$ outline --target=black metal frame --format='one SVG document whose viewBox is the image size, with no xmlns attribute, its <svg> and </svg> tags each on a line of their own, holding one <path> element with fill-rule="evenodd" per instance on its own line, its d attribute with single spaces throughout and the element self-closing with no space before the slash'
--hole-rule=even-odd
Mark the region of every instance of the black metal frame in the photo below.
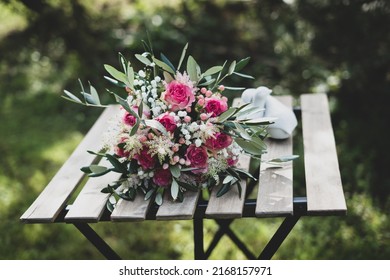
<svg viewBox="0 0 390 280">
<path fill-rule="evenodd" d="M 243 253 L 249 259 L 271 259 L 276 252 L 302 216 L 307 216 L 307 203 L 305 197 L 297 197 L 293 199 L 294 210 L 294 214 L 286 217 L 268 243 L 258 257 L 254 255 L 232 230 L 230 226 L 234 219 L 214 219 L 219 227 L 207 249 L 205 251 L 204 240 L 204 224 L 205 214 L 208 202 L 206 201 L 200 201 L 194 214 L 193 223 L 194 255 L 194 259 L 208 259 L 213 251 L 216 247 L 223 236 L 227 235 L 232 241 Z M 97 233 L 87 222 L 68 222 L 74 225 L 106 259 L 113 260 L 122 259 Z M 242 218 L 256 218 L 255 213 L 256 201 L 253 199 L 247 199 L 244 204 L 243 214 Z M 145 219 L 149 220 L 155 220 L 158 206 L 153 204 Z M 64 219 L 69 207 L 68 207 L 61 212 L 55 222 L 66 222 Z M 100 221 L 110 221 L 110 214 L 107 210 L 102 216 Z"/>
</svg>

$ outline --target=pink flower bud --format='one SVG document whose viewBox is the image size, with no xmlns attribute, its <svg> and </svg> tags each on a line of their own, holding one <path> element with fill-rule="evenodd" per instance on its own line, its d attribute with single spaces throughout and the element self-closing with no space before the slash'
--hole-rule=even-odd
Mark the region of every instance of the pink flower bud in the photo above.
<svg viewBox="0 0 390 280">
<path fill-rule="evenodd" d="M 186 107 L 186 110 L 189 114 L 192 110 L 191 107 Z"/>
<path fill-rule="evenodd" d="M 212 91 L 208 90 L 207 89 L 206 96 L 206 97 L 210 97 L 212 95 Z"/>
<path fill-rule="evenodd" d="M 175 145 L 175 146 L 172 147 L 172 151 L 175 152 L 177 152 L 179 149 L 179 147 Z"/>
<path fill-rule="evenodd" d="M 170 166 L 166 163 L 164 163 L 162 167 L 164 168 L 162 169 L 168 169 L 169 167 Z"/>
<path fill-rule="evenodd" d="M 179 141 L 180 144 L 183 144 L 187 141 L 183 138 L 180 138 Z"/>
<path fill-rule="evenodd" d="M 218 88 L 219 91 L 224 91 L 225 89 L 224 85 L 220 85 Z"/>
<path fill-rule="evenodd" d="M 201 120 L 204 121 L 208 119 L 209 118 L 207 114 L 203 113 L 200 115 Z"/>
<path fill-rule="evenodd" d="M 185 122 L 187 123 L 191 122 L 191 117 L 189 116 L 185 116 L 184 119 Z"/>
<path fill-rule="evenodd" d="M 205 104 L 205 100 L 203 99 L 199 99 L 197 104 L 200 106 L 203 106 Z"/>
<path fill-rule="evenodd" d="M 201 93 L 204 94 L 207 92 L 207 89 L 204 87 L 201 88 Z"/>
<path fill-rule="evenodd" d="M 146 142 L 148 140 L 146 136 L 145 135 L 141 135 L 139 138 L 139 141 L 142 143 Z"/>
<path fill-rule="evenodd" d="M 176 156 L 173 157 L 173 161 L 177 163 L 178 161 L 179 163 L 180 157 L 176 155 Z"/>
</svg>

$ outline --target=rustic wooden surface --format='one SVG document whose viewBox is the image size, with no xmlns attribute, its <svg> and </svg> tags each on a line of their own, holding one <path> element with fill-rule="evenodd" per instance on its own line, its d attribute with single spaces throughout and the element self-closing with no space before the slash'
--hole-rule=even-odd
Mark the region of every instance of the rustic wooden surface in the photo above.
<svg viewBox="0 0 390 280">
<path fill-rule="evenodd" d="M 33 203 L 21 217 L 21 221 L 35 223 L 48 223 L 53 222 L 60 212 L 65 206 L 71 195 L 85 175 L 80 169 L 80 167 L 87 166 L 93 163 L 97 156 L 87 153 L 88 150 L 99 150 L 101 143 L 99 140 L 106 131 L 108 125 L 108 121 L 112 115 L 116 113 L 118 107 L 114 106 L 106 109 L 99 118 L 72 154 Z"/>
<path fill-rule="evenodd" d="M 306 183 L 308 210 L 309 214 L 318 215 L 324 214 L 325 215 L 339 212 L 346 213 L 346 204 L 343 191 L 333 130 L 330 117 L 328 101 L 326 94 L 303 94 L 301 97 L 302 122 L 304 153 L 304 159 Z"/>
</svg>

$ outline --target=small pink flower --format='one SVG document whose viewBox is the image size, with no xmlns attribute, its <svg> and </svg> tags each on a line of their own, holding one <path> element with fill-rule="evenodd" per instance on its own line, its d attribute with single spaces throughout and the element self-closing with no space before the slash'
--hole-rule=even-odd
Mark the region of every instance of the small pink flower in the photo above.
<svg viewBox="0 0 390 280">
<path fill-rule="evenodd" d="M 229 158 L 227 158 L 227 162 L 228 166 L 235 166 L 237 164 L 238 160 L 238 158 L 234 159 L 231 157 Z"/>
<path fill-rule="evenodd" d="M 172 181 L 172 177 L 171 173 L 169 169 L 158 169 L 154 171 L 153 181 L 157 186 L 164 187 L 169 187 Z"/>
<path fill-rule="evenodd" d="M 203 121 L 207 120 L 209 117 L 207 114 L 203 113 L 201 114 L 200 115 L 200 119 Z"/>
<path fill-rule="evenodd" d="M 214 134 L 214 137 L 211 137 L 206 140 L 205 144 L 210 150 L 214 151 L 218 151 L 231 145 L 232 141 L 232 137 L 224 133 L 219 132 Z"/>
<path fill-rule="evenodd" d="M 166 91 L 164 96 L 164 100 L 168 102 L 172 107 L 170 108 L 174 111 L 185 109 L 190 106 L 195 101 L 195 97 L 193 92 L 193 88 L 185 84 L 179 82 L 175 80 L 172 81 L 166 85 Z"/>
<path fill-rule="evenodd" d="M 207 92 L 207 89 L 204 87 L 201 88 L 201 93 L 204 94 Z"/>
<path fill-rule="evenodd" d="M 225 89 L 224 85 L 219 85 L 218 90 L 222 92 L 222 91 L 226 90 Z"/>
<path fill-rule="evenodd" d="M 196 168 L 202 168 L 198 170 L 193 170 L 192 172 L 197 174 L 198 173 L 203 173 L 207 169 L 208 163 L 208 157 L 207 150 L 204 146 L 196 147 L 196 145 L 195 144 L 191 144 L 187 149 L 186 154 L 186 160 L 190 162 L 190 166 Z"/>
<path fill-rule="evenodd" d="M 184 119 L 185 122 L 187 123 L 191 122 L 191 117 L 189 116 L 185 116 Z"/>
<path fill-rule="evenodd" d="M 121 141 L 114 147 L 114 153 L 120 157 L 129 157 L 130 153 L 130 152 L 125 150 L 123 147 L 124 144 L 127 139 L 128 138 L 123 137 L 119 140 Z"/>
<path fill-rule="evenodd" d="M 144 170 L 151 169 L 155 166 L 156 162 L 156 158 L 151 156 L 149 152 L 149 148 L 146 146 L 144 146 L 140 153 L 134 156 L 138 163 Z"/>
<path fill-rule="evenodd" d="M 209 97 L 213 94 L 212 91 L 208 90 L 207 90 L 205 95 L 207 96 L 205 97 Z"/>
<path fill-rule="evenodd" d="M 137 120 L 137 118 L 132 115 L 128 112 L 126 111 L 122 118 L 123 123 L 125 123 L 125 124 L 130 126 L 134 126 Z"/>
<path fill-rule="evenodd" d="M 177 127 L 175 120 L 173 116 L 169 115 L 169 113 L 164 113 L 156 118 L 165 128 L 166 130 L 170 132 L 174 132 Z"/>
<path fill-rule="evenodd" d="M 227 107 L 227 102 L 221 99 L 213 98 L 206 98 L 206 104 L 205 109 L 207 113 L 211 113 L 211 117 L 215 117 L 218 116 L 227 110 L 228 106 Z"/>
</svg>

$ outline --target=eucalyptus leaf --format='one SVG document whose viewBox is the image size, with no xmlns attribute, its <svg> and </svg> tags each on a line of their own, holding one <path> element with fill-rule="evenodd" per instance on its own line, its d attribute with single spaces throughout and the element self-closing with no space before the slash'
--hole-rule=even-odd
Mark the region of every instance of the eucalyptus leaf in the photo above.
<svg viewBox="0 0 390 280">
<path fill-rule="evenodd" d="M 178 165 L 177 164 L 175 165 L 171 165 L 170 167 L 170 171 L 173 177 L 175 178 L 179 178 L 181 173 L 181 171 Z"/>
<path fill-rule="evenodd" d="M 126 87 L 126 84 L 122 82 L 118 81 L 107 76 L 104 76 L 104 78 L 113 84 L 119 87 L 123 87 L 122 88 Z"/>
<path fill-rule="evenodd" d="M 221 188 L 218 191 L 216 195 L 216 197 L 220 197 L 228 192 L 231 188 L 231 184 L 229 183 L 225 184 L 223 184 Z"/>
<path fill-rule="evenodd" d="M 248 141 L 240 138 L 236 138 L 235 141 L 243 150 L 250 154 L 255 155 L 262 155 L 264 150 L 263 147 L 258 145 L 252 141 Z"/>
<path fill-rule="evenodd" d="M 175 73 L 172 69 L 172 68 L 162 61 L 154 57 L 152 58 L 154 63 L 165 71 L 166 71 L 174 75 L 175 75 Z"/>
<path fill-rule="evenodd" d="M 106 154 L 106 156 L 105 156 L 109 162 L 113 165 L 114 169 L 112 170 L 115 172 L 122 173 L 126 173 L 127 171 L 127 165 L 125 163 L 121 163 L 117 158 L 110 154 Z"/>
<path fill-rule="evenodd" d="M 170 73 L 164 71 L 163 74 L 165 82 L 168 83 L 174 80 L 174 79 Z"/>
<path fill-rule="evenodd" d="M 119 52 L 118 54 L 119 56 L 119 60 L 122 66 L 124 72 L 127 73 L 127 66 L 128 62 L 126 58 Z"/>
<path fill-rule="evenodd" d="M 221 123 L 225 121 L 231 117 L 236 113 L 237 109 L 238 108 L 231 107 L 233 108 L 230 108 L 219 116 L 218 117 L 218 122 L 222 122 Z"/>
<path fill-rule="evenodd" d="M 148 58 L 144 56 L 139 54 L 135 54 L 135 57 L 141 62 L 147 66 L 150 66 L 151 62 L 152 63 Z"/>
<path fill-rule="evenodd" d="M 145 121 L 144 119 L 145 124 L 150 127 L 154 128 L 158 130 L 163 134 L 166 136 L 168 136 L 168 133 L 164 126 L 159 122 L 156 120 L 150 120 L 146 119 Z"/>
<path fill-rule="evenodd" d="M 176 180 L 174 179 L 173 178 L 172 182 L 170 190 L 171 190 L 171 195 L 174 201 L 175 199 L 176 201 L 179 191 L 179 186 Z"/>
<path fill-rule="evenodd" d="M 256 79 L 254 77 L 246 74 L 235 72 L 232 73 L 234 74 L 241 77 L 249 79 Z"/>
<path fill-rule="evenodd" d="M 251 140 L 251 136 L 247 133 L 244 127 L 239 124 L 239 123 L 236 122 L 234 123 L 241 137 L 247 140 Z"/>
<path fill-rule="evenodd" d="M 170 67 L 173 70 L 174 74 L 176 71 L 175 67 L 173 65 L 167 57 L 162 53 L 160 53 L 161 60 Z"/>
<path fill-rule="evenodd" d="M 193 191 L 197 191 L 199 190 L 198 187 L 185 182 L 177 181 L 179 185 L 187 190 Z"/>
<path fill-rule="evenodd" d="M 229 175 L 225 177 L 222 183 L 225 184 L 229 183 L 230 182 L 234 179 L 234 177 L 230 175 Z"/>
<path fill-rule="evenodd" d="M 129 86 L 133 91 L 134 89 L 134 71 L 132 67 L 131 66 L 130 61 L 127 66 L 127 76 L 129 84 Z"/>
<path fill-rule="evenodd" d="M 70 92 L 66 90 L 64 90 L 64 92 L 69 98 L 64 97 L 64 98 L 77 103 L 84 103 L 81 100 Z"/>
<path fill-rule="evenodd" d="M 109 74 L 114 78 L 119 81 L 123 83 L 127 86 L 132 87 L 129 82 L 127 75 L 122 72 L 119 71 L 113 67 L 109 65 L 105 64 L 104 63 L 104 67 Z"/>
<path fill-rule="evenodd" d="M 203 73 L 203 76 L 209 76 L 217 73 L 221 71 L 222 71 L 223 67 L 221 66 L 214 66 L 210 68 Z"/>
<path fill-rule="evenodd" d="M 151 196 L 155 193 L 155 189 L 152 189 L 148 191 L 145 195 L 144 200 L 147 200 L 151 198 Z"/>
<path fill-rule="evenodd" d="M 242 59 L 236 64 L 235 71 L 239 71 L 243 69 L 248 63 L 250 59 L 250 57 L 248 57 L 243 59 Z"/>
<path fill-rule="evenodd" d="M 197 68 L 198 66 L 195 60 L 192 56 L 189 56 L 187 62 L 187 72 L 190 77 L 190 80 L 194 82 L 198 82 L 198 72 Z"/>
<path fill-rule="evenodd" d="M 206 81 L 199 84 L 197 85 L 202 86 L 207 86 L 215 82 L 217 80 L 213 78 L 214 79 L 209 79 L 207 80 L 206 78 Z"/>
<path fill-rule="evenodd" d="M 90 90 L 91 96 L 94 101 L 94 104 L 99 105 L 101 105 L 100 99 L 98 94 L 95 88 L 96 87 L 93 87 L 89 82 L 90 86 Z"/>
<path fill-rule="evenodd" d="M 287 155 L 285 156 L 280 156 L 282 157 L 272 159 L 267 161 L 269 163 L 282 163 L 291 161 L 296 159 L 299 158 L 299 155 Z"/>
<path fill-rule="evenodd" d="M 185 57 L 188 46 L 188 44 L 187 42 L 183 49 L 181 55 L 178 66 L 177 65 L 177 69 L 181 69 L 180 68 Z"/>
<path fill-rule="evenodd" d="M 236 65 L 236 61 L 234 60 L 230 65 L 228 71 L 228 75 L 232 75 L 235 69 Z"/>
<path fill-rule="evenodd" d="M 157 192 L 155 199 L 155 201 L 157 205 L 161 206 L 163 201 L 163 197 L 161 192 Z"/>
<path fill-rule="evenodd" d="M 225 89 L 229 90 L 238 91 L 243 90 L 246 88 L 244 87 L 233 87 L 225 86 Z"/>
</svg>

